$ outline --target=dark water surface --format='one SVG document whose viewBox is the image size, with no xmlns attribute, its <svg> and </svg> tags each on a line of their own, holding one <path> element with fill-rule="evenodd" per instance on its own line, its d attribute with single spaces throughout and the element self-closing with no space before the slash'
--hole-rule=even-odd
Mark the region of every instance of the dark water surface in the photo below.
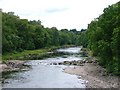
<svg viewBox="0 0 120 90">
<path fill-rule="evenodd" d="M 55 65 L 51 65 L 51 63 L 56 63 L 65 61 L 82 60 L 82 57 L 79 57 L 81 56 L 77 54 L 80 52 L 81 47 L 70 47 L 72 48 L 60 49 L 56 50 L 59 52 L 63 52 L 72 53 L 72 55 L 68 55 L 59 57 L 52 58 L 48 58 L 44 60 L 30 60 L 27 62 L 26 63 L 27 65 L 31 65 L 31 66 L 30 70 L 26 71 L 19 72 L 10 74 L 10 78 L 6 79 L 5 82 L 7 82 L 3 84 L 3 88 L 85 88 L 85 80 L 79 79 L 78 80 L 78 76 L 74 75 L 71 75 L 63 72 L 63 69 L 67 67 L 76 67 L 74 66 Z"/>
</svg>

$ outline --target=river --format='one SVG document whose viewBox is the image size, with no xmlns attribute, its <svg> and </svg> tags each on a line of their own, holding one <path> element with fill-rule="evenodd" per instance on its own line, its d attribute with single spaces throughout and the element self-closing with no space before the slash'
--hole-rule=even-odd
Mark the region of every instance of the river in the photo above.
<svg viewBox="0 0 120 90">
<path fill-rule="evenodd" d="M 3 84 L 3 88 L 85 88 L 85 80 L 79 79 L 80 76 L 68 74 L 63 72 L 64 68 L 69 67 L 75 67 L 77 66 L 72 66 L 58 65 L 54 65 L 51 63 L 56 63 L 66 61 L 80 60 L 84 59 L 78 54 L 80 52 L 81 48 L 82 47 L 69 47 L 71 48 L 60 49 L 56 50 L 59 52 L 63 52 L 72 53 L 68 55 L 51 58 L 49 58 L 41 60 L 30 60 L 25 63 L 26 64 L 31 66 L 31 68 L 27 71 L 15 72 L 17 73 L 11 73 L 9 76 L 9 78 L 5 79 L 5 83 Z"/>
</svg>

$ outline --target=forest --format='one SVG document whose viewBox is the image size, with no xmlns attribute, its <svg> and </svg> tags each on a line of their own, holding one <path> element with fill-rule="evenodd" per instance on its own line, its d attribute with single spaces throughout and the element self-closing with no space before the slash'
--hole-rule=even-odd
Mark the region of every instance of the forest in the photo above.
<svg viewBox="0 0 120 90">
<path fill-rule="evenodd" d="M 87 30 L 81 34 L 81 39 L 80 37 L 81 44 L 85 47 L 89 49 L 94 53 L 92 54 L 98 58 L 98 60 L 99 64 L 104 67 L 108 70 L 108 72 L 120 75 L 120 2 L 117 3 L 112 5 L 104 9 L 103 14 L 101 15 L 97 18 L 92 21 L 91 22 L 88 26 Z"/>
<path fill-rule="evenodd" d="M 36 21 L 37 20 L 30 21 L 26 19 L 20 19 L 19 16 L 15 15 L 14 16 L 14 12 L 7 12 L 9 13 L 2 12 L 2 51 L 3 55 L 7 53 L 14 52 L 20 52 L 24 50 L 33 50 L 48 47 L 53 46 L 72 45 L 76 45 L 80 46 L 81 45 L 89 50 L 91 50 L 93 54 L 93 56 L 97 57 L 98 59 L 99 64 L 108 70 L 108 72 L 112 73 L 116 75 L 120 75 L 120 2 L 117 3 L 112 5 L 104 9 L 103 14 L 102 14 L 97 18 L 96 18 L 89 24 L 87 29 L 81 29 L 81 31 L 77 31 L 76 29 L 70 29 L 72 30 L 65 29 L 59 30 L 55 27 L 50 28 L 46 28 L 42 25 L 40 20 Z"/>
<path fill-rule="evenodd" d="M 55 27 L 50 28 L 46 28 L 42 25 L 40 20 L 36 21 L 35 20 L 31 21 L 29 21 L 26 19 L 20 19 L 19 16 L 14 15 L 14 12 L 7 12 L 9 13 L 2 12 L 2 26 L 3 32 L 2 37 L 3 43 L 2 41 L 3 48 L 2 52 L 5 53 L 17 51 L 30 50 L 38 49 L 53 46 L 71 45 L 79 45 L 79 41 L 80 42 L 78 38 L 80 37 L 80 31 L 78 31 L 75 29 L 68 30 L 66 29 L 59 30 Z"/>
</svg>

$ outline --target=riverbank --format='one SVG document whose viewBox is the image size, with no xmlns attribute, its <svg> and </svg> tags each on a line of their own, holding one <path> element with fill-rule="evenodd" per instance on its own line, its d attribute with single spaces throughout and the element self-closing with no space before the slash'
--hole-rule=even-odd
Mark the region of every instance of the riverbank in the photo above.
<svg viewBox="0 0 120 90">
<path fill-rule="evenodd" d="M 50 53 L 51 54 L 52 54 L 52 50 L 53 51 L 60 48 L 74 47 L 74 45 L 66 45 L 64 46 L 55 46 L 43 48 L 35 50 L 25 50 L 21 52 L 13 52 L 7 53 L 2 55 L 2 61 L 11 60 L 36 60 L 41 59 L 45 57 L 48 57 Z"/>
<path fill-rule="evenodd" d="M 85 63 L 85 64 L 84 66 L 80 66 L 73 68 L 74 67 L 65 68 L 64 72 L 71 74 L 73 74 L 81 76 L 81 80 L 82 79 L 89 81 L 86 83 L 86 87 L 89 88 L 118 88 L 119 84 L 118 86 L 118 77 L 116 76 L 108 75 L 105 70 L 98 65 L 97 64 L 89 63 Z"/>
<path fill-rule="evenodd" d="M 115 76 L 107 72 L 105 69 L 98 65 L 97 61 L 95 57 L 92 57 L 88 54 L 92 54 L 90 52 L 86 52 L 85 50 L 84 55 L 88 56 L 88 59 L 87 57 L 84 63 L 84 65 L 73 67 L 68 67 L 64 69 L 64 72 L 71 74 L 77 75 L 82 77 L 80 78 L 89 81 L 86 83 L 86 87 L 89 88 L 118 88 L 120 85 L 119 81 L 119 77 L 117 76 Z"/>
<path fill-rule="evenodd" d="M 39 60 L 45 58 L 46 58 L 57 55 L 61 54 L 63 53 L 55 53 L 54 55 L 53 51 L 55 51 L 57 49 L 62 48 L 73 47 L 73 45 L 66 45 L 64 46 L 54 46 L 47 48 L 45 48 L 37 50 L 25 50 L 21 52 L 11 53 L 9 53 L 2 55 L 2 60 L 0 62 L 0 72 L 7 72 L 18 71 L 22 68 L 20 67 L 23 67 L 25 62 L 27 61 L 25 60 Z"/>
<path fill-rule="evenodd" d="M 15 72 L 24 71 L 29 70 L 30 66 L 23 64 L 27 61 L 23 60 L 25 61 L 17 60 L 11 60 L 7 61 L 3 63 L 1 61 L 0 66 L 0 71 L 1 75 L 0 76 L 1 76 L 0 81 L 2 83 L 4 83 L 4 81 L 7 77 L 8 74 Z"/>
<path fill-rule="evenodd" d="M 10 60 L 8 61 L 4 62 L 6 63 L 0 63 L 0 72 L 7 72 L 18 71 L 22 69 L 25 65 L 23 64 L 27 61 L 15 60 Z"/>
</svg>

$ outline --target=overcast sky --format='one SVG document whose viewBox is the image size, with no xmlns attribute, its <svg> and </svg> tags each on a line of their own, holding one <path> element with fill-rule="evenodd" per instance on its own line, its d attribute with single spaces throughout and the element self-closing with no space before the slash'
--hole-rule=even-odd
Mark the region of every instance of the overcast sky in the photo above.
<svg viewBox="0 0 120 90">
<path fill-rule="evenodd" d="M 94 20 L 94 18 L 96 18 L 101 14 L 103 13 L 103 9 L 109 5 L 113 4 L 119 1 L 120 0 L 0 0 L 0 8 L 2 8 L 4 12 L 8 12 L 12 11 L 16 13 L 14 14 L 20 16 L 20 18 L 24 18 L 30 20 L 41 20 L 43 25 L 46 27 L 57 27 L 59 29 L 67 28 L 68 29 L 72 29 L 77 28 L 75 29 L 80 30 L 82 28 L 87 28 L 87 25 L 92 21 L 90 20 Z"/>
</svg>

